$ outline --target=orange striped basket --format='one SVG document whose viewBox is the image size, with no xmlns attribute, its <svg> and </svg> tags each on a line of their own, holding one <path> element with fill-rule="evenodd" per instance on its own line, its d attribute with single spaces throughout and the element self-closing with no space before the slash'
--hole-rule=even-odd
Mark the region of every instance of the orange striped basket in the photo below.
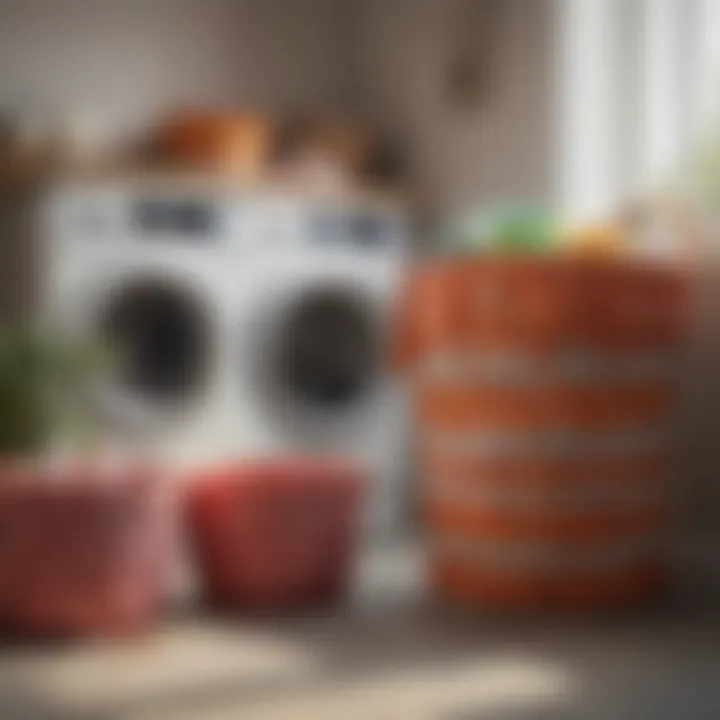
<svg viewBox="0 0 720 720">
<path fill-rule="evenodd" d="M 422 515 L 427 532 L 429 578 L 439 595 L 484 605 L 590 608 L 627 603 L 655 596 L 668 579 L 667 542 L 672 512 L 668 486 L 673 454 L 669 429 L 674 407 L 674 359 L 682 341 L 689 285 L 679 270 L 626 262 L 592 262 L 565 258 L 531 259 L 481 258 L 436 260 L 418 269 L 410 281 L 401 312 L 394 359 L 398 367 L 414 372 L 422 482 Z"/>
</svg>

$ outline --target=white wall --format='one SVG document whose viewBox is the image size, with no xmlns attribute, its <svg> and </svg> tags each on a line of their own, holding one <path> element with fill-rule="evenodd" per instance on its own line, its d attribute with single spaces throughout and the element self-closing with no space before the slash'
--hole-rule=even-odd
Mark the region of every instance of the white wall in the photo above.
<svg viewBox="0 0 720 720">
<path fill-rule="evenodd" d="M 543 200 L 552 195 L 551 128 L 554 86 L 553 63 L 553 0 L 503 0 L 497 2 L 499 35 L 488 100 L 471 110 L 453 107 L 446 101 L 445 82 L 459 33 L 469 30 L 462 27 L 464 3 L 452 0 L 358 0 L 355 9 L 356 78 L 359 84 L 361 109 L 371 121 L 396 133 L 411 150 L 420 195 L 432 209 L 442 214 L 466 203 L 509 197 Z"/>
<path fill-rule="evenodd" d="M 54 115 L 76 110 L 88 112 L 108 122 L 110 135 L 122 135 L 133 130 L 167 106 L 179 103 L 227 105 L 237 102 L 294 110 L 335 110 L 343 105 L 342 65 L 336 59 L 342 43 L 338 31 L 340 4 L 332 0 L 0 0 L 0 107 Z"/>
</svg>

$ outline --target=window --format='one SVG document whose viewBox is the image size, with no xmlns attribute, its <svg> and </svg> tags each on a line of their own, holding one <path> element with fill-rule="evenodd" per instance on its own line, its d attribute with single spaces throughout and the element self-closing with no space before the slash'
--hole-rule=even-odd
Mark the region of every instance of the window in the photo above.
<svg viewBox="0 0 720 720">
<path fill-rule="evenodd" d="M 720 118 L 717 114 L 720 96 L 720 0 L 557 0 L 559 38 L 558 42 L 559 118 L 557 125 L 557 190 L 562 208 L 571 219 L 599 217 L 616 207 L 623 199 L 667 181 L 693 145 L 717 118 L 720 135 Z"/>
</svg>

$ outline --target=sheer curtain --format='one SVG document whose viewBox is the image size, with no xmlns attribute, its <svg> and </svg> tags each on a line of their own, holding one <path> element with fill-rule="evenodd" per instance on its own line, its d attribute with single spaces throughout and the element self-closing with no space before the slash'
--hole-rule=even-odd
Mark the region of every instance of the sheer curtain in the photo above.
<svg viewBox="0 0 720 720">
<path fill-rule="evenodd" d="M 718 123 L 717 132 L 720 136 L 718 108 L 720 97 L 720 0 L 556 0 L 558 27 L 556 70 L 559 90 L 556 147 L 558 172 L 555 184 L 561 206 L 571 219 L 600 217 L 628 197 L 666 182 L 698 139 L 711 130 L 713 121 Z"/>
</svg>

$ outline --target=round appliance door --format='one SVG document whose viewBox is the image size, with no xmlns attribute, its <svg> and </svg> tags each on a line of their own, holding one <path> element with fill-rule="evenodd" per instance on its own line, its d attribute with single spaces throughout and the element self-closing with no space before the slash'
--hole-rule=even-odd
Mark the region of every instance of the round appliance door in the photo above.
<svg viewBox="0 0 720 720">
<path fill-rule="evenodd" d="M 263 381 L 275 425 L 284 433 L 306 441 L 310 439 L 334 441 L 338 434 L 357 426 L 367 413 L 373 397 L 381 367 L 382 330 L 377 311 L 370 296 L 356 288 L 329 284 L 308 287 L 285 302 L 270 326 L 269 341 L 263 345 L 260 361 Z"/>
<path fill-rule="evenodd" d="M 183 412 L 202 395 L 210 380 L 213 342 L 211 315 L 207 302 L 187 283 L 154 277 L 137 277 L 117 284 L 94 311 L 94 330 L 109 347 L 110 363 L 109 382 L 104 390 L 103 407 L 115 421 L 142 432 L 145 425 L 142 421 L 155 422 L 181 417 Z"/>
</svg>

